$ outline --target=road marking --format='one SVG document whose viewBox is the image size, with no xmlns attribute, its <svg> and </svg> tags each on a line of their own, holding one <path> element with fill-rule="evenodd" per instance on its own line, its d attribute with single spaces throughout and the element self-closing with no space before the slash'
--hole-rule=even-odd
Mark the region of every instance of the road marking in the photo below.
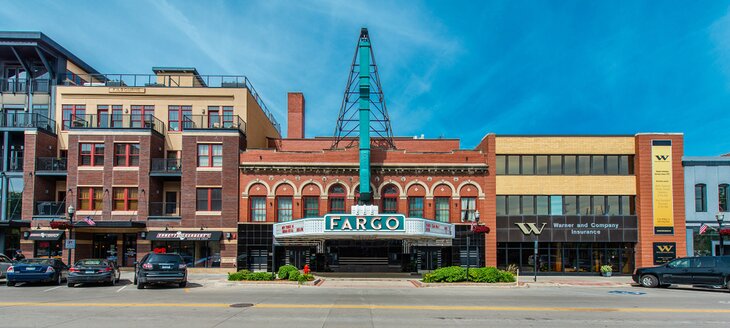
<svg viewBox="0 0 730 328">
<path fill-rule="evenodd" d="M 126 285 L 122 287 L 117 290 L 116 292 L 120 292 L 121 291 L 127 287 L 127 285 Z"/>
<path fill-rule="evenodd" d="M 416 305 L 383 305 L 351 304 L 262 304 L 254 304 L 253 308 L 270 309 L 360 309 L 379 310 L 444 311 L 485 311 L 542 312 L 613 312 L 640 313 L 713 313 L 730 314 L 730 309 L 697 309 L 675 308 L 591 308 L 569 307 L 536 307 L 464 306 Z M 164 308 L 168 307 L 203 308 L 227 308 L 231 305 L 227 303 L 66 303 L 18 302 L 0 302 L 0 306 L 58 307 L 159 307 Z"/>
<path fill-rule="evenodd" d="M 185 293 L 189 293 L 190 292 L 189 288 L 185 288 L 184 291 Z"/>
<path fill-rule="evenodd" d="M 64 286 L 56 286 L 58 287 L 54 287 L 49 289 L 44 290 L 43 292 L 46 292 L 51 291 L 62 287 Z"/>
</svg>

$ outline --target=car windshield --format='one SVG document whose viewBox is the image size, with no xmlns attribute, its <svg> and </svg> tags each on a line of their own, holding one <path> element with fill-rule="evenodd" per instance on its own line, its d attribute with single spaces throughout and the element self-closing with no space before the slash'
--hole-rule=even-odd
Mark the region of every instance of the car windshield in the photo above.
<svg viewBox="0 0 730 328">
<path fill-rule="evenodd" d="M 155 264 L 158 263 L 180 263 L 182 259 L 181 259 L 180 255 L 174 254 L 152 254 L 154 255 L 150 255 L 147 261 L 149 263 Z"/>
<path fill-rule="evenodd" d="M 52 265 L 52 259 L 25 259 L 23 260 L 22 260 L 18 263 L 24 264 L 43 265 Z"/>
<path fill-rule="evenodd" d="M 79 261 L 74 265 L 79 266 L 101 266 L 99 265 L 107 266 L 108 264 L 105 260 L 97 259 L 88 259 L 86 260 L 81 260 Z"/>
</svg>

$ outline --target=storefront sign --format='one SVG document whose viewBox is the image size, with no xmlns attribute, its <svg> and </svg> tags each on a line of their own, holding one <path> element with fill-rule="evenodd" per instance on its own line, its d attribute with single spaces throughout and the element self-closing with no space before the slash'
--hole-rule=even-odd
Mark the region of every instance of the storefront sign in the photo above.
<svg viewBox="0 0 730 328">
<path fill-rule="evenodd" d="M 654 242 L 653 245 L 653 253 L 654 265 L 660 265 L 668 262 L 676 258 L 676 243 L 672 242 Z"/>
<path fill-rule="evenodd" d="M 64 235 L 64 231 L 42 231 L 34 230 L 36 231 L 31 231 L 31 232 L 28 238 L 30 240 L 38 240 L 53 241 L 61 239 Z"/>
<path fill-rule="evenodd" d="M 157 232 L 149 232 L 147 235 L 147 240 L 178 241 L 216 241 L 221 239 L 222 232 L 218 231 L 193 232 L 173 231 L 159 231 Z"/>
<path fill-rule="evenodd" d="M 142 87 L 110 87 L 109 89 L 109 93 L 145 93 L 146 89 Z"/>
<path fill-rule="evenodd" d="M 438 222 L 428 222 L 428 221 L 424 223 L 424 229 L 425 233 L 434 233 L 438 234 L 449 235 L 453 234 L 453 225 L 449 224 L 446 224 Z"/>
<path fill-rule="evenodd" d="M 637 216 L 498 216 L 497 221 L 497 242 L 531 242 L 536 240 L 548 242 L 638 242 Z"/>
<path fill-rule="evenodd" d="M 652 180 L 653 212 L 654 234 L 665 234 L 674 235 L 673 201 L 672 154 L 672 147 L 671 140 L 652 140 Z"/>
<path fill-rule="evenodd" d="M 307 221 L 296 220 L 294 221 L 288 222 L 284 224 L 276 225 L 276 231 L 277 235 L 283 236 L 302 233 L 305 231 L 305 225 Z"/>
<path fill-rule="evenodd" d="M 325 215 L 325 232 L 375 232 L 401 232 L 405 231 L 405 216 L 396 214 L 388 214 L 369 216 L 358 216 L 346 215 Z"/>
</svg>

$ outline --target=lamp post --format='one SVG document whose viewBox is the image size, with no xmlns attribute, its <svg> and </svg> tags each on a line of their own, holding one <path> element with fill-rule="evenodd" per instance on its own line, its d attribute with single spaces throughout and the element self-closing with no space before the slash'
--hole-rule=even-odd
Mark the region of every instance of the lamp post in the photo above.
<svg viewBox="0 0 730 328">
<path fill-rule="evenodd" d="M 69 205 L 67 211 L 69 218 L 69 239 L 73 240 L 73 234 L 72 236 L 73 228 L 73 218 L 75 213 L 75 209 L 73 205 Z M 67 263 L 70 267 L 71 263 L 71 251 L 73 250 L 69 248 L 67 251 L 68 251 L 68 263 Z"/>
<path fill-rule="evenodd" d="M 724 214 L 720 213 L 716 213 L 716 219 L 718 223 L 719 229 L 718 228 L 719 242 L 719 247 L 720 253 L 719 251 L 720 256 L 724 256 L 724 248 L 722 232 L 722 223 L 724 219 Z"/>
</svg>

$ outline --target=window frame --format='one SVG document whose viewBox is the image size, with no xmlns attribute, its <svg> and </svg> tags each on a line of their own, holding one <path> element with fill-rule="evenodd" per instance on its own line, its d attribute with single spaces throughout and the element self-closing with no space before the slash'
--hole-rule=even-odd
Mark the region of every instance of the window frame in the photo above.
<svg viewBox="0 0 730 328">
<path fill-rule="evenodd" d="M 223 155 L 222 144 L 208 143 L 198 143 L 197 146 L 197 167 L 223 167 Z M 207 154 L 201 156 L 201 147 L 207 147 Z M 201 159 L 207 159 L 207 165 L 201 165 Z M 214 155 L 214 149 L 220 149 L 219 154 L 221 155 Z M 219 159 L 218 165 L 216 165 L 216 159 Z"/>
<path fill-rule="evenodd" d="M 460 209 L 460 220 L 463 222 L 475 222 L 477 208 L 478 206 L 477 197 L 463 197 L 463 195 L 460 199 L 461 206 Z M 465 200 L 468 204 L 473 202 L 475 208 L 470 209 L 468 205 L 466 209 L 464 208 Z"/>
<path fill-rule="evenodd" d="M 250 218 L 251 222 L 265 222 L 267 214 L 267 197 L 263 196 L 250 196 L 249 199 L 249 210 Z M 260 205 L 264 205 L 260 207 L 254 207 Z M 260 217 L 263 219 L 258 219 Z"/>
<path fill-rule="evenodd" d="M 319 217 L 319 196 L 303 196 L 302 199 L 303 209 L 303 213 L 302 217 L 305 218 Z M 309 201 L 313 202 L 314 206 L 310 206 Z"/>
<path fill-rule="evenodd" d="M 730 184 L 724 183 L 718 185 L 718 210 L 721 212 L 730 212 L 728 208 L 730 204 Z M 723 208 L 723 204 L 724 202 L 724 206 Z M 724 198 L 723 196 L 724 193 Z"/>
<path fill-rule="evenodd" d="M 104 166 L 104 161 L 105 143 L 94 143 L 80 142 L 79 145 L 79 163 L 78 161 L 80 167 L 85 167 Z M 90 148 L 90 154 L 83 154 L 83 147 L 87 144 Z M 83 164 L 85 156 L 89 158 L 89 164 Z M 97 146 L 101 146 L 102 150 L 100 154 L 97 151 Z"/>
<path fill-rule="evenodd" d="M 434 219 L 439 222 L 450 222 L 450 207 L 451 197 L 439 196 L 441 197 L 434 197 Z M 440 209 L 439 205 L 439 201 L 445 203 L 445 207 Z"/>
<path fill-rule="evenodd" d="M 196 211 L 201 212 L 218 212 L 222 211 L 222 189 L 221 187 L 211 187 L 207 188 L 196 188 Z M 202 209 L 199 207 L 201 199 L 199 199 L 201 189 L 207 191 L 205 195 L 206 197 L 206 208 Z M 216 200 L 221 203 L 218 204 L 219 209 L 215 209 L 214 205 L 213 192 L 215 190 L 220 190 L 221 198 Z"/>
<path fill-rule="evenodd" d="M 139 143 L 114 143 L 114 159 L 113 166 L 118 167 L 139 167 L 141 148 Z M 137 154 L 132 154 L 132 146 L 136 146 L 137 150 Z M 124 164 L 119 164 L 117 160 L 122 159 L 124 160 Z M 123 146 L 123 152 L 119 152 L 118 147 Z M 132 163 L 132 162 L 136 161 L 136 164 Z"/>
<path fill-rule="evenodd" d="M 168 105 L 168 131 L 172 131 L 176 132 L 183 131 L 184 127 L 185 117 L 192 115 L 192 105 Z M 174 113 L 177 114 L 177 119 L 173 120 L 170 115 Z M 174 129 L 173 127 L 173 122 L 177 125 Z"/>
<path fill-rule="evenodd" d="M 424 218 L 424 209 L 425 197 L 421 196 L 408 196 L 408 216 L 418 218 Z M 418 207 L 420 206 L 420 209 Z M 420 200 L 420 205 L 419 204 Z"/>
<path fill-rule="evenodd" d="M 276 218 L 277 222 L 288 222 L 293 220 L 293 196 L 276 196 Z M 288 208 L 282 208 L 282 203 L 286 203 L 288 200 Z M 285 218 L 286 215 L 289 218 Z"/>
<path fill-rule="evenodd" d="M 77 195 L 79 195 L 77 201 L 78 210 L 83 211 L 98 211 L 103 209 L 103 198 L 102 187 L 77 187 Z M 82 190 L 87 190 L 90 198 L 82 198 Z M 100 195 L 101 193 L 101 198 L 97 200 L 97 189 Z M 98 201 L 99 203 L 99 208 L 96 207 Z M 86 202 L 87 207 L 83 206 Z"/>
<path fill-rule="evenodd" d="M 62 104 L 62 130 L 67 130 L 71 128 L 71 124 L 76 116 L 86 116 L 86 104 Z M 69 113 L 68 117 L 66 117 L 66 113 Z"/>
<path fill-rule="evenodd" d="M 139 201 L 139 192 L 137 187 L 112 187 L 112 211 L 138 211 Z M 119 190 L 123 190 L 123 195 L 121 201 L 123 204 L 123 208 L 118 208 L 117 203 L 121 199 L 116 198 Z M 132 191 L 137 191 L 134 193 L 136 197 L 132 197 Z M 132 206 L 133 202 L 135 206 Z"/>
<path fill-rule="evenodd" d="M 702 183 L 698 183 L 700 184 L 695 184 L 695 212 L 707 212 L 707 188 L 706 184 Z M 701 195 L 698 195 L 698 188 L 700 188 L 699 193 Z"/>
<path fill-rule="evenodd" d="M 328 207 L 329 213 L 336 214 L 343 214 L 347 212 L 345 212 L 346 202 L 346 191 L 345 187 L 339 184 L 335 184 L 330 187 L 328 191 L 327 201 L 328 203 Z M 333 206 L 334 201 L 342 202 L 342 208 L 340 209 L 339 207 L 335 209 Z M 333 192 L 334 188 L 342 188 L 342 191 Z"/>
</svg>

